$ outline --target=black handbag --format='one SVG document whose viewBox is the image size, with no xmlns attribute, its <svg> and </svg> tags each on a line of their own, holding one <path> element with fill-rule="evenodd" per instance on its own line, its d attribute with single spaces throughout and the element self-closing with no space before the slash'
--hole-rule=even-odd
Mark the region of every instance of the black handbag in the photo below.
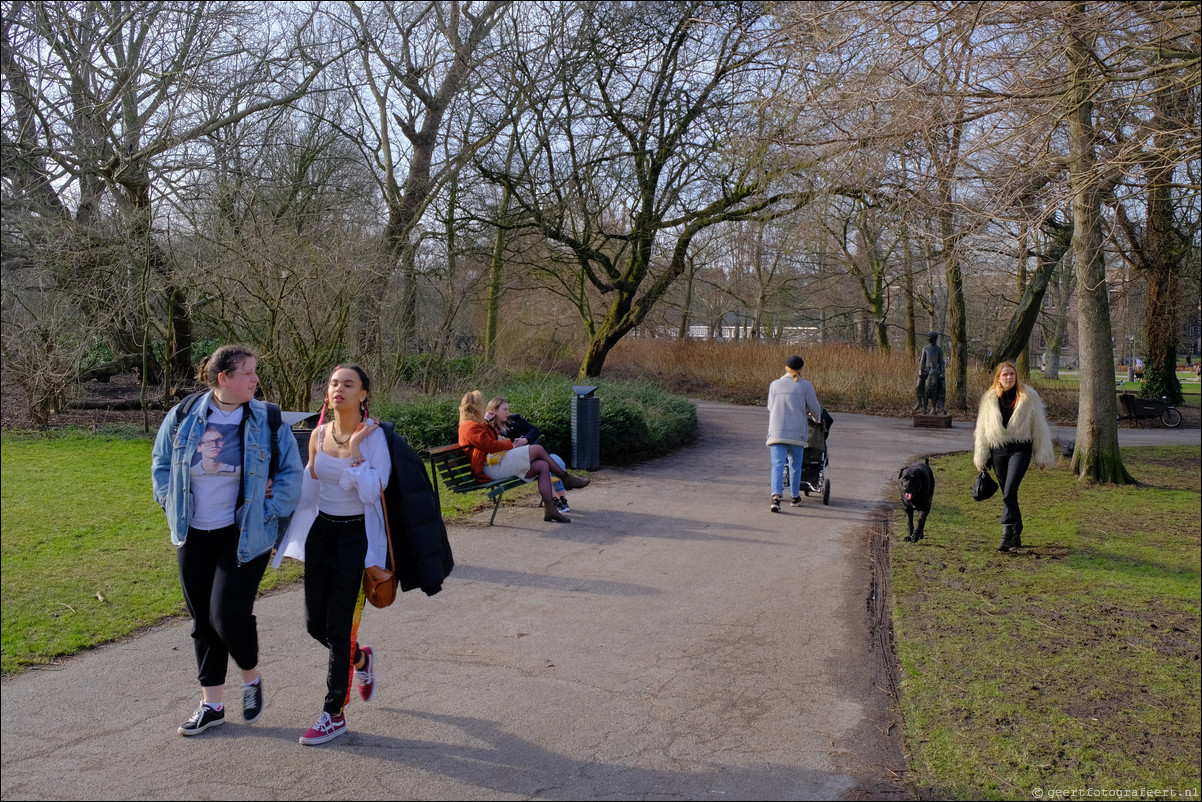
<svg viewBox="0 0 1202 802">
<path fill-rule="evenodd" d="M 974 500 L 979 502 L 989 499 L 995 494 L 999 487 L 997 483 L 989 473 L 988 468 L 981 470 L 972 487 L 972 496 Z"/>
</svg>

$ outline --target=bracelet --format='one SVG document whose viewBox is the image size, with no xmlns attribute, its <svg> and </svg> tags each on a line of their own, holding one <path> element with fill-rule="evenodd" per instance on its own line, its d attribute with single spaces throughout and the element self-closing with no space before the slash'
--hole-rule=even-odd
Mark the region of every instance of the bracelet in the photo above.
<svg viewBox="0 0 1202 802">
<path fill-rule="evenodd" d="M 357 467 L 365 462 L 365 458 L 359 457 L 361 458 L 351 458 L 351 467 Z"/>
</svg>

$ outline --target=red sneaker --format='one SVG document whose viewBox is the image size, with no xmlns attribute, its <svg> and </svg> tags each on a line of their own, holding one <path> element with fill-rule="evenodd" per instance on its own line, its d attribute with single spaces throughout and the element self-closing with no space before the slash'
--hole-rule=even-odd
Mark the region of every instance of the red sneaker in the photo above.
<svg viewBox="0 0 1202 802">
<path fill-rule="evenodd" d="M 362 647 L 361 650 L 365 656 L 364 669 L 354 669 L 354 677 L 357 684 L 359 696 L 364 701 L 370 701 L 374 694 L 375 687 L 374 676 L 374 653 L 370 647 Z"/>
<path fill-rule="evenodd" d="M 313 745 L 322 744 L 346 733 L 347 727 L 344 714 L 333 716 L 323 711 L 314 726 L 305 732 L 299 739 L 300 744 Z"/>
</svg>

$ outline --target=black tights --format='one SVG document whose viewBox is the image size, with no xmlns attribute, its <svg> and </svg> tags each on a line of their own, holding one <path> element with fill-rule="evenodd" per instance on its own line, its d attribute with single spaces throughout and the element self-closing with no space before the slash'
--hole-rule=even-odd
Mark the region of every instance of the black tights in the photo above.
<svg viewBox="0 0 1202 802">
<path fill-rule="evenodd" d="M 554 505 L 554 500 L 551 476 L 563 477 L 566 473 L 549 456 L 544 447 L 537 445 L 529 445 L 529 452 L 531 466 L 525 478 L 536 478 L 541 496 L 545 504 Z"/>
</svg>

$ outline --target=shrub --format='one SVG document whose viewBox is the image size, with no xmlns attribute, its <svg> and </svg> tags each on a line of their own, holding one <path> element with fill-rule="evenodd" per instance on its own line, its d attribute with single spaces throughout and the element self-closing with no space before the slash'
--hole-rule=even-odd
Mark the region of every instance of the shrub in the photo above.
<svg viewBox="0 0 1202 802">
<path fill-rule="evenodd" d="M 662 456 L 695 439 L 697 431 L 696 410 L 690 402 L 644 381 L 625 381 L 602 379 L 597 395 L 600 399 L 600 450 L 602 463 L 608 466 L 627 465 Z M 513 410 L 538 426 L 542 433 L 541 443 L 550 451 L 568 459 L 571 449 L 572 381 L 569 377 L 528 372 L 505 377 L 495 389 L 485 392 L 486 401 L 496 394 L 507 398 Z M 373 413 L 394 422 L 398 431 L 414 448 L 421 449 L 456 442 L 458 435 L 458 404 L 463 394 L 443 394 L 374 406 Z"/>
</svg>

